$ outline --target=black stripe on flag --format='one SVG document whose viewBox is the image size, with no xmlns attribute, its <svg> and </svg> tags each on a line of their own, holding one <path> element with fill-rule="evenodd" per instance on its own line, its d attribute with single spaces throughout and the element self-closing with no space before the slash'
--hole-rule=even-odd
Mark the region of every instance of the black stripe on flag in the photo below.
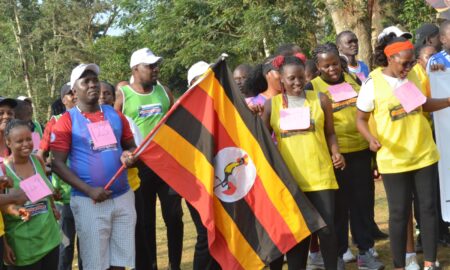
<svg viewBox="0 0 450 270">
<path fill-rule="evenodd" d="M 231 101 L 243 120 L 248 129 L 258 141 L 264 155 L 295 200 L 310 231 L 313 232 L 325 226 L 325 224 L 315 209 L 307 198 L 300 190 L 289 170 L 285 164 L 280 154 L 272 140 L 271 135 L 267 129 L 259 116 L 251 112 L 247 106 L 243 97 L 233 79 L 225 61 L 220 61 L 213 66 L 213 70 L 216 78 L 222 86 L 227 96 Z"/>
<path fill-rule="evenodd" d="M 232 219 L 250 245 L 264 262 L 268 262 L 280 257 L 282 254 L 263 227 L 246 201 L 243 199 L 232 203 L 221 202 L 224 208 Z M 201 152 L 214 167 L 214 162 L 215 148 L 214 137 L 191 113 L 181 106 L 174 111 L 172 115 L 165 124 L 171 128 Z"/>
</svg>

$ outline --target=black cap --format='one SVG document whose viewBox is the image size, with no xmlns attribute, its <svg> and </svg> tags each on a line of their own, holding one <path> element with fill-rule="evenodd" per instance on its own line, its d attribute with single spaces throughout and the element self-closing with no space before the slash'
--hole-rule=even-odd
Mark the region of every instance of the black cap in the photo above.
<svg viewBox="0 0 450 270">
<path fill-rule="evenodd" d="M 17 105 L 17 101 L 15 99 L 7 98 L 0 96 L 0 106 L 4 105 L 8 105 L 12 108 L 16 107 Z"/>
<path fill-rule="evenodd" d="M 63 85 L 60 90 L 60 95 L 61 99 L 70 92 L 71 92 L 71 90 L 70 83 L 67 83 Z"/>
<path fill-rule="evenodd" d="M 426 41 L 427 38 L 437 35 L 439 32 L 439 27 L 433 24 L 428 23 L 421 25 L 416 31 L 415 40 L 415 44 L 418 45 L 424 45 Z"/>
</svg>

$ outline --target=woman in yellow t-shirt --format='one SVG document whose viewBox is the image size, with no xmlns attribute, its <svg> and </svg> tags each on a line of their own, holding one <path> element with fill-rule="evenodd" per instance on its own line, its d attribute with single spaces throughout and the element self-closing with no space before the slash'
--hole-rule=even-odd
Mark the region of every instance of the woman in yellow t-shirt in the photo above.
<svg viewBox="0 0 450 270">
<path fill-rule="evenodd" d="M 336 192 L 335 209 L 335 226 L 338 242 L 338 254 L 341 259 L 349 249 L 348 239 L 349 223 L 351 224 L 353 240 L 356 244 L 358 249 L 358 264 L 359 268 L 378 269 L 385 267 L 374 255 L 374 239 L 372 231 L 373 226 L 374 194 L 374 184 L 371 167 L 372 155 L 367 142 L 358 131 L 356 125 L 356 102 L 360 87 L 360 80 L 354 75 L 346 72 L 343 68 L 343 63 L 340 57 L 338 49 L 334 43 L 327 43 L 314 48 L 313 57 L 321 75 L 312 80 L 304 89 L 323 93 L 330 98 L 333 110 L 333 120 L 339 147 L 347 163 L 345 170 L 334 170 L 340 189 Z M 341 93 L 348 93 L 346 96 Z"/>
<path fill-rule="evenodd" d="M 424 269 L 429 270 L 437 269 L 436 263 L 437 237 L 437 169 L 436 165 L 439 158 L 436 146 L 433 140 L 431 129 L 421 110 L 433 112 L 450 106 L 450 99 L 432 99 L 423 97 L 426 103 L 408 101 L 408 93 L 414 92 L 419 93 L 421 86 L 416 74 L 411 71 L 416 62 L 413 44 L 404 38 L 388 35 L 378 42 L 375 52 L 375 59 L 378 65 L 382 67 L 373 71 L 361 87 L 357 102 L 357 125 L 358 129 L 368 142 L 372 151 L 377 152 L 377 161 L 379 170 L 382 175 L 387 197 L 389 209 L 389 231 L 394 268 L 399 269 L 405 268 L 405 256 L 408 219 L 411 213 L 411 206 L 413 194 L 419 204 L 421 220 L 420 224 L 424 254 Z M 368 126 L 368 120 L 372 114 L 376 124 L 376 136 L 372 134 Z"/>
<path fill-rule="evenodd" d="M 336 236 L 334 230 L 334 201 L 335 191 L 338 187 L 333 171 L 333 167 L 340 169 L 345 167 L 344 157 L 340 153 L 335 134 L 333 124 L 331 104 L 327 96 L 321 93 L 312 91 L 304 91 L 305 79 L 305 70 L 304 63 L 298 58 L 294 56 L 277 56 L 272 63 L 279 68 L 283 93 L 273 97 L 265 103 L 262 118 L 269 130 L 274 132 L 277 140 L 277 146 L 292 175 L 301 189 L 318 211 L 328 226 L 318 232 L 321 245 L 321 249 L 326 269 L 337 269 L 337 249 Z M 289 269 L 305 269 L 309 246 L 309 238 L 308 238 L 286 253 Z M 283 257 L 271 264 L 271 269 L 281 269 Z M 295 120 L 291 122 L 285 115 L 292 115 Z"/>
</svg>

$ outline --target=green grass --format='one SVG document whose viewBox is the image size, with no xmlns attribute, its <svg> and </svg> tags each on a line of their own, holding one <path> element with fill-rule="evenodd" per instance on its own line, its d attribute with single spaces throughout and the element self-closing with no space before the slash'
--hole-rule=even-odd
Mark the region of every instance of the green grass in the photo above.
<svg viewBox="0 0 450 270">
<path fill-rule="evenodd" d="M 192 269 L 192 262 L 194 250 L 194 246 L 196 241 L 196 232 L 188 210 L 183 201 L 183 206 L 184 214 L 183 218 L 184 222 L 184 235 L 182 263 L 181 268 L 184 270 Z M 388 229 L 388 209 L 383 185 L 381 181 L 377 181 L 375 185 L 376 187 L 376 206 L 375 211 L 377 224 L 379 225 L 380 229 L 387 233 Z M 168 257 L 166 241 L 166 229 L 161 214 L 160 209 L 158 204 L 157 217 L 157 235 L 158 263 L 159 269 L 167 269 L 168 261 Z M 376 241 L 376 249 L 380 255 L 380 258 L 386 266 L 386 269 L 393 269 L 389 248 L 389 240 Z M 450 270 L 450 247 L 439 247 L 438 252 L 438 259 L 440 262 L 443 270 Z M 352 270 L 357 269 L 356 263 L 349 263 L 346 268 L 348 270 Z M 424 259 L 420 253 L 418 256 L 419 264 Z M 352 247 L 353 252 L 356 254 L 356 248 Z M 283 269 L 287 269 L 286 265 Z"/>
<path fill-rule="evenodd" d="M 196 237 L 196 233 L 194 225 L 191 220 L 189 212 L 184 203 L 183 205 L 184 209 L 184 245 L 182 261 L 182 269 L 192 269 L 192 261 Z M 375 210 L 377 223 L 383 232 L 388 232 L 388 209 L 383 185 L 381 181 L 376 181 L 376 208 Z M 165 226 L 159 209 L 157 212 L 157 235 L 158 263 L 159 269 L 166 269 L 168 263 L 166 239 L 166 233 Z M 386 266 L 386 269 L 393 269 L 389 248 L 389 240 L 376 241 L 376 249 L 380 255 L 380 258 Z M 450 270 L 450 247 L 439 247 L 438 253 L 438 257 L 443 270 Z M 350 270 L 357 269 L 356 263 L 347 264 L 346 270 Z M 420 264 L 423 259 L 421 253 L 417 256 Z M 353 252 L 356 254 L 356 248 L 352 247 Z M 287 269 L 286 265 L 283 269 Z"/>
</svg>

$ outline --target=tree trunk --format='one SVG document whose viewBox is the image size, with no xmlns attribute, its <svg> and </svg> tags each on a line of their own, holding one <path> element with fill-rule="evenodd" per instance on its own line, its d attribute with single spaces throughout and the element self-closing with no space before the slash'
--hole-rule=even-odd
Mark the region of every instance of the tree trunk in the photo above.
<svg viewBox="0 0 450 270">
<path fill-rule="evenodd" d="M 374 0 L 326 0 L 327 6 L 330 13 L 337 33 L 347 30 L 353 31 L 357 36 L 359 40 L 359 45 L 360 49 L 359 58 L 370 65 L 372 62 L 372 48 L 371 41 L 372 37 L 371 34 L 372 30 L 371 28 L 372 24 L 371 21 L 373 4 Z"/>
<path fill-rule="evenodd" d="M 375 48 L 375 46 L 377 42 L 377 38 L 383 29 L 383 25 L 382 22 L 384 18 L 385 14 L 384 16 L 383 10 L 380 3 L 380 0 L 375 0 L 374 2 L 372 18 L 372 48 Z"/>
<path fill-rule="evenodd" d="M 14 2 L 13 6 L 14 14 L 14 23 L 12 23 L 12 28 L 14 36 L 16 41 L 18 54 L 21 61 L 23 74 L 28 96 L 34 100 L 36 100 L 36 98 L 33 94 L 33 90 L 28 68 L 28 62 L 25 54 L 23 48 L 22 29 L 18 12 L 16 4 Z M 36 117 L 36 106 L 33 106 L 33 113 Z"/>
</svg>

